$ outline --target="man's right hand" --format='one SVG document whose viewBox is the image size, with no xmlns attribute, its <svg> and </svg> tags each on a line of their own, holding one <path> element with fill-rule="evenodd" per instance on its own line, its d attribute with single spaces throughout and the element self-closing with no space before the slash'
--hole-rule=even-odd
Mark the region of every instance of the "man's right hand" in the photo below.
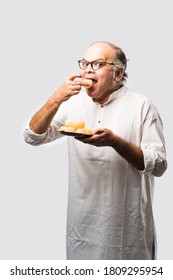
<svg viewBox="0 0 173 280">
<path fill-rule="evenodd" d="M 83 83 L 81 78 L 82 78 L 80 74 L 76 74 L 68 77 L 64 82 L 55 92 L 43 106 L 39 111 L 35 113 L 30 122 L 30 129 L 34 132 L 40 134 L 41 134 L 47 131 L 51 122 L 59 107 L 62 103 L 70 98 L 70 97 L 79 93 L 82 87 Z"/>
<path fill-rule="evenodd" d="M 53 100 L 59 104 L 60 102 L 60 104 L 65 101 L 69 99 L 71 96 L 79 94 L 79 93 L 81 90 L 83 84 L 81 79 L 77 79 L 77 78 L 81 78 L 81 76 L 80 74 L 76 74 L 68 77 L 64 82 L 56 91 L 52 96 Z"/>
</svg>

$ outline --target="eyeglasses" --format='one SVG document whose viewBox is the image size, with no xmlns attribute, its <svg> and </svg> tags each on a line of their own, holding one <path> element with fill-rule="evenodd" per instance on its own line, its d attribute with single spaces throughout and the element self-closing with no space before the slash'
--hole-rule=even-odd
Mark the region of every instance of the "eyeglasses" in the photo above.
<svg viewBox="0 0 173 280">
<path fill-rule="evenodd" d="M 85 60 L 78 60 L 78 64 L 81 69 L 84 70 L 89 66 L 87 65 L 91 65 L 91 66 L 93 70 L 97 70 L 107 64 L 111 65 L 115 65 L 113 62 L 109 63 L 111 62 L 106 62 L 103 60 L 99 59 L 94 61 L 89 62 Z"/>
</svg>

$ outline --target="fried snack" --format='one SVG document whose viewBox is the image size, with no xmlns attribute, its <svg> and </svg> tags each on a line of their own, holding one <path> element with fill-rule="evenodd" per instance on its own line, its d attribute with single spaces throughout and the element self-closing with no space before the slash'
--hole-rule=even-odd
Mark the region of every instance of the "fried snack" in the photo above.
<svg viewBox="0 0 173 280">
<path fill-rule="evenodd" d="M 92 130 L 88 128 L 85 127 L 81 129 L 77 129 L 76 131 L 77 133 L 88 134 L 92 134 Z"/>
<path fill-rule="evenodd" d="M 68 127 L 73 127 L 76 132 L 77 129 L 81 129 L 85 127 L 85 124 L 83 120 L 79 120 L 75 121 L 66 120 L 65 122 L 65 126 Z"/>
<path fill-rule="evenodd" d="M 93 81 L 90 79 L 84 79 L 81 81 L 85 84 L 83 85 L 85 88 L 89 88 L 93 85 Z"/>
<path fill-rule="evenodd" d="M 61 126 L 59 130 L 60 131 L 71 132 L 75 132 L 75 131 L 74 127 L 70 126 Z"/>
<path fill-rule="evenodd" d="M 83 120 L 72 121 L 70 120 L 66 120 L 65 123 L 65 125 L 60 127 L 59 131 L 72 132 L 74 132 L 84 134 L 92 134 L 92 130 L 88 128 L 85 127 L 85 124 Z"/>
</svg>

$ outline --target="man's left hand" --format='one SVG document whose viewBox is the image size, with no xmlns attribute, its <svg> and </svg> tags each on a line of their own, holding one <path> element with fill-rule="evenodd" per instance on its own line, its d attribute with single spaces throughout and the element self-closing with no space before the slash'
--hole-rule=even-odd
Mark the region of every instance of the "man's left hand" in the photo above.
<svg viewBox="0 0 173 280">
<path fill-rule="evenodd" d="M 111 130 L 104 128 L 94 130 L 91 137 L 84 138 L 76 137 L 76 139 L 84 143 L 89 144 L 100 147 L 103 146 L 113 146 L 116 140 L 116 136 Z"/>
</svg>

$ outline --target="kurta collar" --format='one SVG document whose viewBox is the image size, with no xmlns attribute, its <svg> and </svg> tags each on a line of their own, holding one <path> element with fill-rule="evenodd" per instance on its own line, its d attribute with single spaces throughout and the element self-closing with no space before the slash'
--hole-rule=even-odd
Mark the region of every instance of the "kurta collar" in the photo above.
<svg viewBox="0 0 173 280">
<path fill-rule="evenodd" d="M 123 86 L 122 87 L 112 93 L 109 97 L 107 101 L 103 104 L 98 103 L 97 101 L 93 101 L 96 105 L 100 106 L 104 106 L 110 103 L 124 94 L 126 90 L 126 88 L 127 87 Z"/>
</svg>

